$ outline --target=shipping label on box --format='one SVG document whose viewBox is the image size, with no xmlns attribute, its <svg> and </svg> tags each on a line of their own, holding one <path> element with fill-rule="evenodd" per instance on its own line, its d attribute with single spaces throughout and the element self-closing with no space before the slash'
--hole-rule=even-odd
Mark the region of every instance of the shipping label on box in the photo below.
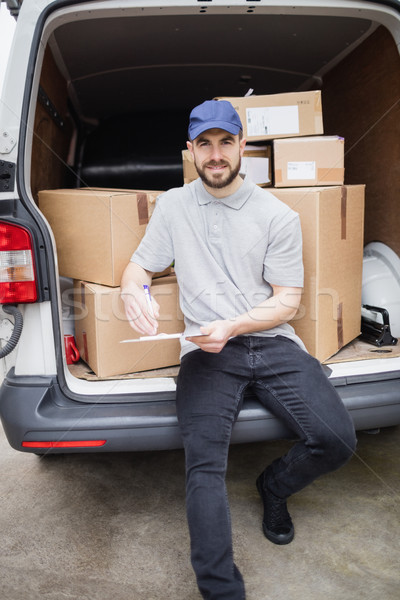
<svg viewBox="0 0 400 600">
<path fill-rule="evenodd" d="M 284 135 L 299 135 L 300 130 L 299 115 L 299 110 L 297 105 L 290 106 L 260 107 L 246 108 L 246 115 L 247 135 L 248 137 Z"/>
<path fill-rule="evenodd" d="M 314 136 L 310 137 L 288 138 L 273 141 L 274 187 L 287 187 L 333 185 L 342 185 L 344 181 L 344 139 L 338 136 Z"/>
<path fill-rule="evenodd" d="M 120 289 L 76 280 L 74 285 L 75 313 L 75 338 L 81 357 L 100 378 L 167 367 L 179 364 L 180 348 L 179 339 L 172 339 L 134 343 L 120 343 L 124 340 L 141 337 L 130 325 L 125 315 L 124 304 L 120 297 Z M 178 288 L 175 276 L 168 276 L 153 281 L 150 292 L 160 306 L 159 333 L 179 333 L 184 331 L 183 315 L 180 310 Z"/>
<path fill-rule="evenodd" d="M 124 269 L 128 263 L 133 252 L 139 244 L 144 234 L 155 205 L 156 199 L 161 192 L 155 191 L 124 191 L 86 188 L 80 189 L 48 190 L 39 192 L 39 207 L 51 226 L 56 241 L 59 271 L 61 276 L 84 280 L 111 286 L 118 286 Z"/>
<path fill-rule="evenodd" d="M 242 121 L 244 136 L 248 142 L 254 141 L 267 140 L 284 137 L 315 135 L 323 134 L 323 127 L 321 93 L 318 89 L 317 91 L 297 92 L 278 94 L 241 97 L 219 97 L 215 99 L 229 101 L 237 111 Z"/>
<path fill-rule="evenodd" d="M 364 202 L 365 185 L 351 185 L 313 188 L 290 188 L 270 190 L 277 198 L 284 202 L 300 215 L 303 238 L 303 255 L 305 279 L 301 305 L 297 315 L 291 323 L 311 354 L 322 362 L 330 357 L 360 334 L 361 318 L 361 297 L 363 254 Z"/>
<path fill-rule="evenodd" d="M 316 180 L 316 161 L 288 161 L 286 167 L 286 183 L 290 182 L 297 186 L 297 181 L 303 182 L 307 181 L 307 185 L 311 185 L 308 182 Z"/>
</svg>

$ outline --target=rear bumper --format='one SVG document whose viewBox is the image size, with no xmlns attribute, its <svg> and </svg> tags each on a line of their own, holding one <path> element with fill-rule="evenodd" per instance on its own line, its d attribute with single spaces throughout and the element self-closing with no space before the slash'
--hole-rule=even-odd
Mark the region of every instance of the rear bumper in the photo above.
<svg viewBox="0 0 400 600">
<path fill-rule="evenodd" d="M 48 377 L 16 377 L 12 369 L 0 388 L 0 413 L 3 426 L 10 445 L 17 450 L 38 453 L 141 451 L 175 449 L 182 446 L 176 415 L 174 394 L 152 395 L 150 399 L 136 400 L 131 403 L 110 398 L 110 402 L 98 402 L 94 396 L 90 402 L 70 399 L 64 395 L 56 379 Z M 357 430 L 372 429 L 400 424 L 400 372 L 392 375 L 386 374 L 383 379 L 351 383 L 351 380 L 333 382 L 348 409 Z M 259 404 L 255 398 L 249 395 L 245 400 L 233 432 L 232 443 L 254 442 L 285 438 L 290 439 L 294 435 L 277 418 Z M 85 441 L 99 439 L 106 440 L 102 446 L 91 448 L 51 448 L 43 450 L 39 448 L 26 448 L 22 446 L 23 442 L 46 441 Z"/>
</svg>

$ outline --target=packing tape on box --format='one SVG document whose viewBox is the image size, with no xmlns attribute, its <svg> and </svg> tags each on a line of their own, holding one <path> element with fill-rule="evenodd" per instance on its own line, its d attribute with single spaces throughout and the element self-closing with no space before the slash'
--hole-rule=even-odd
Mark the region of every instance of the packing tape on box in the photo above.
<svg viewBox="0 0 400 600">
<path fill-rule="evenodd" d="M 289 183 L 293 187 L 295 181 L 297 186 L 300 184 L 296 182 L 306 183 L 310 186 L 310 182 L 314 185 L 328 185 L 328 181 L 337 182 L 343 182 L 344 176 L 344 168 L 318 168 L 317 170 L 316 179 L 308 179 L 304 178 L 295 179 Z M 276 169 L 274 177 L 275 177 L 275 185 L 279 185 L 283 183 L 283 178 L 282 169 Z M 336 185 L 339 183 L 334 183 L 330 185 Z"/>
<path fill-rule="evenodd" d="M 85 306 L 85 290 L 83 282 L 80 282 L 80 290 L 81 300 L 81 304 L 84 309 Z"/>
<path fill-rule="evenodd" d="M 344 344 L 343 319 L 343 303 L 339 303 L 337 309 L 337 333 L 338 345 L 338 349 L 342 348 Z"/>
<path fill-rule="evenodd" d="M 347 234 L 347 190 L 346 186 L 342 186 L 341 191 L 341 238 L 342 240 L 346 240 Z"/>
<path fill-rule="evenodd" d="M 321 94 L 315 94 L 315 105 L 314 103 L 315 110 L 315 114 L 314 123 L 315 131 L 319 131 L 323 132 L 323 126 L 322 105 L 322 99 Z"/>
<path fill-rule="evenodd" d="M 343 183 L 344 177 L 344 168 L 317 168 L 317 175 L 318 185 L 324 185 L 328 181 L 340 182 Z"/>
<path fill-rule="evenodd" d="M 148 224 L 149 221 L 148 204 L 147 194 L 142 193 L 138 193 L 137 196 L 137 207 L 139 224 L 142 225 Z"/>
<path fill-rule="evenodd" d="M 87 341 L 87 336 L 86 331 L 82 331 L 83 352 L 81 349 L 80 351 L 83 359 L 87 362 L 89 362 L 88 348 Z M 86 306 L 85 287 L 83 282 L 81 282 L 80 284 L 81 306 L 83 310 Z"/>
<path fill-rule="evenodd" d="M 83 357 L 85 361 L 85 362 L 89 363 L 89 358 L 87 340 L 87 336 L 86 331 L 83 331 L 82 333 L 83 345 Z"/>
</svg>

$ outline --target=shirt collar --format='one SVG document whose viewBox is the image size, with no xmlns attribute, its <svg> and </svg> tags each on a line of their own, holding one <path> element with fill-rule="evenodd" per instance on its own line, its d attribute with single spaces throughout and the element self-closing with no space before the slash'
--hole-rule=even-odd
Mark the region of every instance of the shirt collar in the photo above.
<svg viewBox="0 0 400 600">
<path fill-rule="evenodd" d="M 243 206 L 250 196 L 253 190 L 254 185 L 247 175 L 245 176 L 242 184 L 238 190 L 232 195 L 222 198 L 216 198 L 206 190 L 200 178 L 195 180 L 195 187 L 197 199 L 199 204 L 202 205 L 208 204 L 212 202 L 219 202 L 226 205 L 228 207 L 238 210 Z"/>
</svg>

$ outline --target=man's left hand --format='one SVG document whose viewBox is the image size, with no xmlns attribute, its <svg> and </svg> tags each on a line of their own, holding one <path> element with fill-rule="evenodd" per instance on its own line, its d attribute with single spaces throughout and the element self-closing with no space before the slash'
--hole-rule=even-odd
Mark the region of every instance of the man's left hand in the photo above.
<svg viewBox="0 0 400 600">
<path fill-rule="evenodd" d="M 227 320 L 216 320 L 204 327 L 199 327 L 202 335 L 198 336 L 188 336 L 186 339 L 196 344 L 203 350 L 207 352 L 218 353 L 223 349 L 229 339 L 234 336 L 233 330 L 234 326 L 234 323 Z"/>
</svg>

